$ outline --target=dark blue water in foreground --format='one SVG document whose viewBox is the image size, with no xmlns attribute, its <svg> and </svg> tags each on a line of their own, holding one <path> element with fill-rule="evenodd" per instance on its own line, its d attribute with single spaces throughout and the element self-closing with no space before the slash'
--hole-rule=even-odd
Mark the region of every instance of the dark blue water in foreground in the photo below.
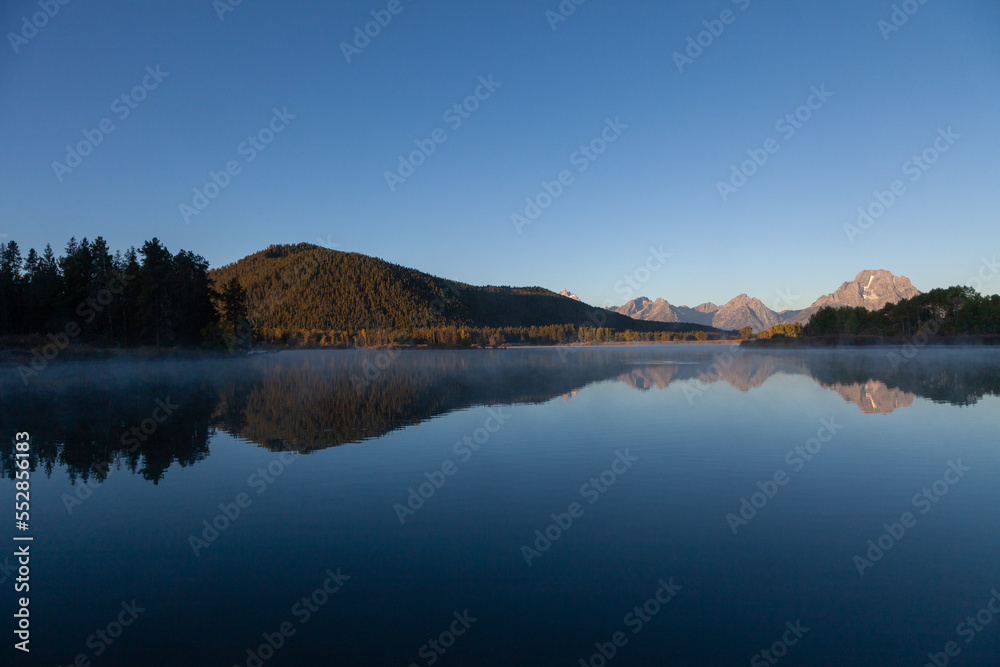
<svg viewBox="0 0 1000 667">
<path fill-rule="evenodd" d="M 604 665 L 925 665 L 931 653 L 956 665 L 996 665 L 1000 654 L 1000 585 L 1000 354 L 987 350 L 922 350 L 904 363 L 887 352 L 744 352 L 719 345 L 451 352 L 305 352 L 220 362 L 62 366 L 49 369 L 26 389 L 14 375 L 0 389 L 4 440 L 21 430 L 32 432 L 31 655 L 14 655 L 12 577 L 3 582 L 3 664 L 69 665 L 81 655 L 92 664 L 114 665 Z M 0 538 L 12 545 L 14 482 L 0 482 Z M 12 446 L 2 450 L 5 477 L 13 476 Z"/>
</svg>

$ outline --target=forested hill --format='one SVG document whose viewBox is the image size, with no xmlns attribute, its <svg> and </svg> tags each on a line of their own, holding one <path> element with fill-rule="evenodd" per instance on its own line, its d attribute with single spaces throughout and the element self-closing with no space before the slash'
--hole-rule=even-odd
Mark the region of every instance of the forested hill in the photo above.
<svg viewBox="0 0 1000 667">
<path fill-rule="evenodd" d="M 542 288 L 480 287 L 458 283 L 357 253 L 347 253 L 303 243 L 295 245 L 273 246 L 209 273 L 216 285 L 224 285 L 235 276 L 249 296 L 249 319 L 259 327 L 295 329 L 400 329 L 443 326 L 524 327 L 568 324 L 645 332 L 714 331 L 710 327 L 688 324 L 649 322 L 640 321 L 564 297 Z"/>
</svg>

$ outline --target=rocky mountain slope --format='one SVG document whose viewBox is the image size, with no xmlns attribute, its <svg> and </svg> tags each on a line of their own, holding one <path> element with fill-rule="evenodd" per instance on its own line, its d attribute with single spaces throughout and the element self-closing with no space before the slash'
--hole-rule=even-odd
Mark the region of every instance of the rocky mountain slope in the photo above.
<svg viewBox="0 0 1000 667">
<path fill-rule="evenodd" d="M 804 325 L 814 313 L 825 306 L 840 307 L 863 307 L 870 311 L 877 310 L 890 303 L 896 303 L 903 299 L 915 297 L 920 293 L 905 276 L 896 276 L 887 270 L 864 270 L 852 281 L 843 283 L 835 292 L 820 297 L 808 308 L 798 311 L 784 311 L 780 314 L 785 322 L 798 322 Z"/>
<path fill-rule="evenodd" d="M 765 305 L 758 299 L 749 297 L 745 294 L 741 294 L 728 302 L 712 314 L 712 322 L 719 323 L 712 326 L 727 329 L 739 329 L 745 326 L 750 326 L 756 331 L 764 330 L 783 321 L 776 313 Z"/>
<path fill-rule="evenodd" d="M 636 319 L 663 322 L 686 322 L 711 325 L 712 315 L 718 307 L 713 304 L 705 304 L 696 308 L 690 308 L 682 306 L 674 306 L 661 298 L 651 301 L 644 297 L 640 297 L 615 310 L 617 312 Z M 705 306 L 712 306 L 711 310 L 698 310 Z"/>
<path fill-rule="evenodd" d="M 562 296 L 578 301 L 582 301 L 575 293 L 571 293 L 567 288 L 563 288 L 559 293 L 560 296 Z"/>
</svg>

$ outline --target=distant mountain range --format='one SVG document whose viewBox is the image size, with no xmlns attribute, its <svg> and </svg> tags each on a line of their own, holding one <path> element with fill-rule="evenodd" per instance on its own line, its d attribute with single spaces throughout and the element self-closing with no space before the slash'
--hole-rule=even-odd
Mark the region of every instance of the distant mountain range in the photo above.
<svg viewBox="0 0 1000 667">
<path fill-rule="evenodd" d="M 738 329 L 749 325 L 756 333 L 777 324 L 797 322 L 804 325 L 814 313 L 825 306 L 842 307 L 863 307 L 869 310 L 877 310 L 888 304 L 916 296 L 920 293 L 905 276 L 896 276 L 887 270 L 866 270 L 859 273 L 853 281 L 843 283 L 835 292 L 820 297 L 807 309 L 774 311 L 758 299 L 743 293 L 721 306 L 711 303 L 702 304 L 693 308 L 685 306 L 675 306 L 660 297 L 653 301 L 643 296 L 610 310 L 640 320 L 675 323 L 693 323 L 723 329 Z"/>
<path fill-rule="evenodd" d="M 235 277 L 248 294 L 250 320 L 259 327 L 292 330 L 304 329 L 350 331 L 452 326 L 488 327 L 492 328 L 567 325 L 641 332 L 681 332 L 714 331 L 711 326 L 653 320 L 635 320 L 599 307 L 589 306 L 567 292 L 565 297 L 540 287 L 475 286 L 452 281 L 361 254 L 337 251 L 305 243 L 294 245 L 276 245 L 208 273 L 218 286 Z"/>
<path fill-rule="evenodd" d="M 391 329 L 450 326 L 525 327 L 569 324 L 646 332 L 676 332 L 736 330 L 748 325 L 756 332 L 780 323 L 805 322 L 823 306 L 860 306 L 872 310 L 921 294 L 907 279 L 883 270 L 865 270 L 830 294 L 820 297 L 808 309 L 775 311 L 756 298 L 741 294 L 723 305 L 705 303 L 695 307 L 675 306 L 660 297 L 654 301 L 642 296 L 614 309 L 591 307 L 564 287 L 559 294 L 539 287 L 475 286 L 452 281 L 357 253 L 346 253 L 305 243 L 294 245 L 273 246 L 209 273 L 220 286 L 235 276 L 249 295 L 250 319 L 259 326 L 272 328 L 332 330 Z"/>
</svg>

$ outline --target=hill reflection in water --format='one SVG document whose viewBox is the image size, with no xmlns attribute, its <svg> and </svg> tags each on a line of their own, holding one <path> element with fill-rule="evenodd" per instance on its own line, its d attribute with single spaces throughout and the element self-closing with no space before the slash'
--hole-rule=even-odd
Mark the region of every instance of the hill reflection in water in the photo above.
<svg viewBox="0 0 1000 667">
<path fill-rule="evenodd" d="M 701 388 L 721 383 L 749 393 L 777 374 L 807 376 L 870 415 L 908 408 L 918 397 L 956 405 L 972 405 L 985 395 L 1000 395 L 1000 356 L 993 350 L 923 350 L 904 364 L 888 350 L 802 351 L 740 351 L 730 346 L 625 346 L 584 348 L 398 352 L 348 351 L 292 352 L 239 359 L 190 362 L 116 362 L 54 366 L 25 388 L 10 368 L 0 378 L 0 398 L 4 407 L 0 419 L 6 432 L 29 431 L 34 439 L 35 465 L 48 473 L 63 465 L 72 479 L 101 479 L 109 467 L 131 470 L 156 484 L 174 462 L 187 467 L 206 457 L 215 429 L 275 451 L 292 450 L 303 453 L 373 439 L 442 414 L 479 405 L 539 403 L 559 397 L 569 399 L 586 386 L 600 381 L 622 382 L 640 391 L 663 390 L 677 382 Z M 13 477 L 12 446 L 7 443 L 0 452 L 5 475 Z"/>
</svg>

